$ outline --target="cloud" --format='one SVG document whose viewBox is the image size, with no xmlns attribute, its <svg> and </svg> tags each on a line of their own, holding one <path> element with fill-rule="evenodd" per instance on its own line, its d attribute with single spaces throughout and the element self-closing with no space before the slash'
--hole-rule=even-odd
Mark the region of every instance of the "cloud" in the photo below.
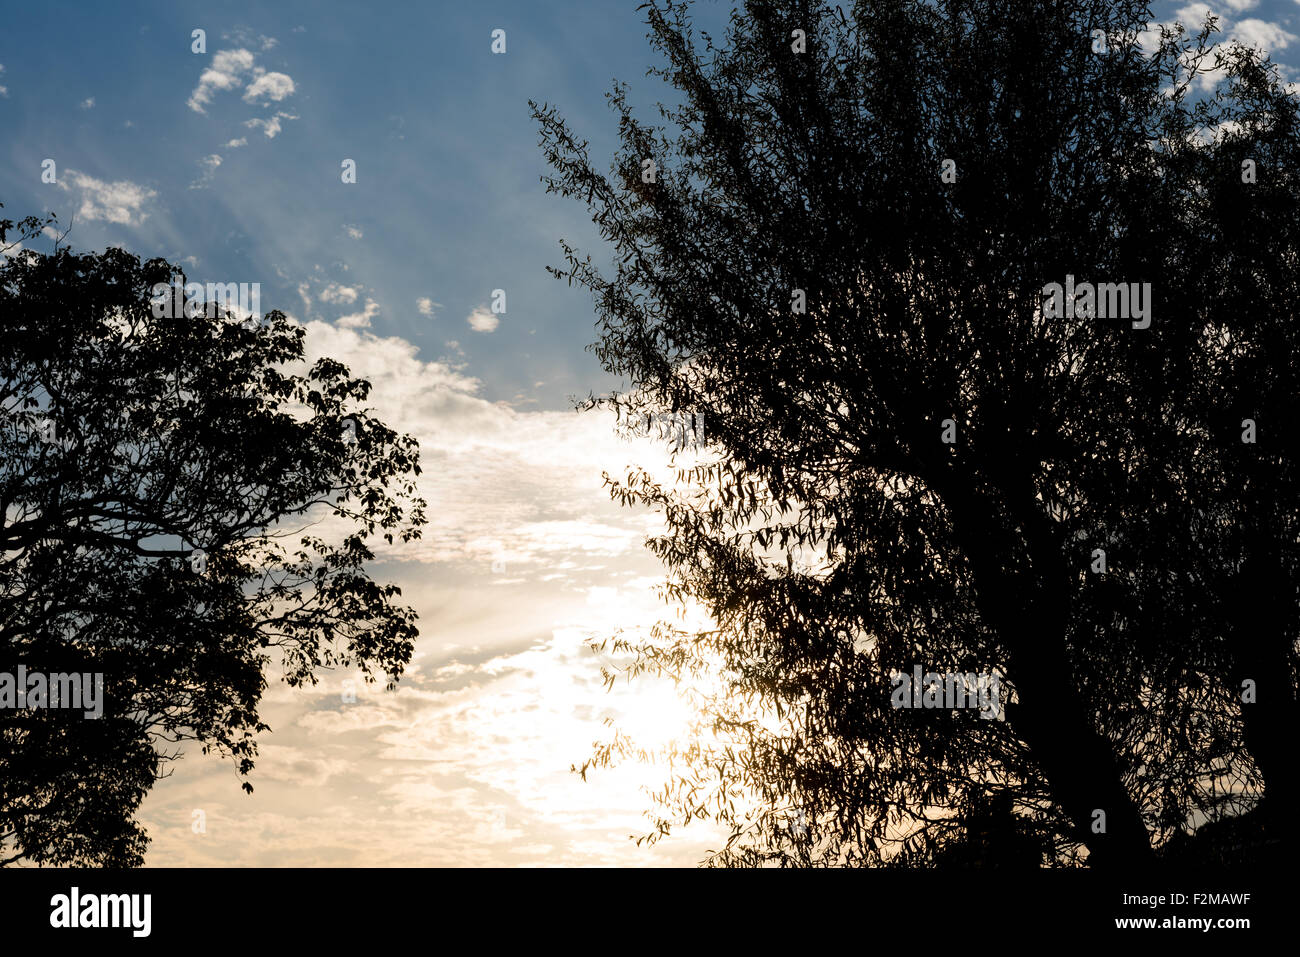
<svg viewBox="0 0 1300 957">
<path fill-rule="evenodd" d="M 364 236 L 362 229 L 357 226 L 349 224 L 345 224 L 343 228 L 349 237 L 354 240 L 360 240 Z"/>
<path fill-rule="evenodd" d="M 1237 23 L 1231 31 L 1232 39 L 1236 40 L 1244 45 L 1259 48 L 1266 52 L 1277 49 L 1284 49 L 1297 39 L 1296 35 L 1286 31 L 1278 24 L 1252 18 L 1248 18 Z"/>
<path fill-rule="evenodd" d="M 231 139 L 224 144 L 223 148 L 233 149 L 243 147 L 247 145 L 247 138 Z"/>
<path fill-rule="evenodd" d="M 534 865 L 689 865 L 726 838 L 705 821 L 650 848 L 634 846 L 627 836 L 646 832 L 644 788 L 661 788 L 667 770 L 634 764 L 600 771 L 584 782 L 568 770 L 591 753 L 593 738 L 608 739 L 607 717 L 648 748 L 682 732 L 690 716 L 669 682 L 639 679 L 605 692 L 599 667 L 612 664 L 587 646 L 625 626 L 631 639 L 668 612 L 652 592 L 662 571 L 640 542 L 661 528 L 656 515 L 618 507 L 602 486 L 601 470 L 619 473 L 632 461 L 662 473 L 668 458 L 649 439 L 624 440 L 613 434 L 611 417 L 562 411 L 522 411 L 484 397 L 480 381 L 445 361 L 425 361 L 411 341 L 315 320 L 305 323 L 305 365 L 330 355 L 373 386 L 366 403 L 389 427 L 415 435 L 422 449 L 421 493 L 429 503 L 429 524 L 418 542 L 379 547 L 383 571 L 420 615 L 421 633 L 412 662 L 394 693 L 357 681 L 355 703 L 340 695 L 349 673 L 327 672 L 316 689 L 268 688 L 261 712 L 272 728 L 254 774 L 255 801 L 243 800 L 225 764 L 193 754 L 151 792 L 141 816 L 153 838 L 149 860 L 152 865 Z M 207 809 L 208 833 L 193 838 L 189 825 L 192 808 Z"/>
<path fill-rule="evenodd" d="M 227 763 L 192 754 L 150 792 L 140 818 L 152 836 L 150 864 L 323 866 L 367 863 L 372 866 L 691 865 L 727 838 L 722 827 L 703 820 L 652 846 L 637 847 L 628 837 L 647 832 L 645 789 L 662 787 L 668 768 L 631 763 L 598 771 L 583 781 L 569 767 L 591 753 L 593 738 L 611 736 L 600 722 L 609 718 L 649 747 L 685 734 L 691 713 L 668 681 L 646 678 L 605 691 L 598 668 L 611 662 L 591 651 L 586 642 L 602 633 L 580 619 L 495 652 L 469 646 L 454 651 L 432 634 L 421 638 L 412 667 L 394 693 L 358 683 L 355 703 L 340 701 L 341 675 L 327 675 L 319 688 L 269 696 L 264 711 L 277 732 L 259 748 L 253 801 L 238 794 Z M 647 588 L 630 582 L 602 598 L 642 607 Z M 189 826 L 196 808 L 203 809 L 207 832 L 196 838 Z M 473 621 L 457 625 L 456 638 L 471 639 Z"/>
<path fill-rule="evenodd" d="M 351 768 L 351 762 L 342 759 L 316 756 L 310 750 L 271 743 L 259 746 L 259 762 L 264 769 L 262 775 L 265 779 L 285 782 L 308 787 L 321 787 L 334 775 L 345 773 Z"/>
<path fill-rule="evenodd" d="M 306 323 L 308 360 L 330 355 L 373 385 L 369 403 L 390 427 L 414 435 L 420 443 L 424 465 L 422 492 L 431 505 L 429 526 L 420 540 L 392 552 L 394 558 L 425 563 L 470 562 L 488 566 L 497 543 L 507 552 L 512 575 L 571 574 L 594 557 L 640 552 L 639 542 L 658 519 L 614 506 L 602 486 L 602 471 L 618 474 L 633 460 L 671 481 L 669 444 L 652 437 L 628 440 L 615 435 L 612 416 L 561 411 L 517 411 L 505 403 L 483 398 L 480 381 L 463 373 L 451 359 L 423 361 L 416 346 L 401 338 L 376 336 L 364 327 L 379 306 L 368 299 L 366 312 L 333 323 L 317 320 Z"/>
<path fill-rule="evenodd" d="M 257 77 L 246 89 L 242 99 L 246 102 L 253 103 L 262 100 L 278 102 L 295 93 L 295 86 L 293 81 L 288 75 L 277 72 L 269 72 Z"/>
<path fill-rule="evenodd" d="M 8 90 L 6 86 L 0 85 L 0 97 L 8 97 Z M 5 69 L 3 64 L 0 64 L 0 75 L 3 74 Z"/>
<path fill-rule="evenodd" d="M 436 307 L 442 304 L 436 303 L 429 297 L 419 297 L 416 302 L 417 309 L 421 315 L 428 317 L 432 317 Z"/>
<path fill-rule="evenodd" d="M 492 333 L 499 327 L 499 318 L 484 306 L 480 306 L 473 310 L 467 318 L 467 323 L 473 331 L 483 333 Z"/>
<path fill-rule="evenodd" d="M 239 27 L 223 34 L 221 39 L 237 44 L 242 47 L 258 47 L 263 51 L 270 50 L 279 44 L 275 38 L 259 34 L 255 34 L 246 27 Z"/>
<path fill-rule="evenodd" d="M 70 169 L 64 172 L 57 183 L 64 191 L 74 191 L 80 193 L 80 205 L 77 212 L 79 218 L 88 221 L 104 221 L 126 225 L 137 225 L 148 218 L 142 207 L 157 196 L 157 192 L 149 188 L 126 180 L 109 183 Z"/>
<path fill-rule="evenodd" d="M 96 101 L 94 97 L 91 97 L 84 100 L 79 104 L 79 108 L 83 110 L 89 110 L 94 108 Z"/>
<path fill-rule="evenodd" d="M 212 154 L 198 161 L 202 171 L 200 178 L 189 186 L 190 189 L 198 189 L 205 188 L 212 179 L 216 169 L 222 164 L 222 157 L 217 154 Z"/>
<path fill-rule="evenodd" d="M 267 138 L 274 138 L 281 130 L 281 119 L 293 120 L 299 118 L 295 115 L 285 112 L 278 112 L 268 119 L 260 119 L 256 118 L 245 121 L 244 125 L 251 128 L 262 130 Z"/>
<path fill-rule="evenodd" d="M 234 89 L 240 85 L 242 75 L 252 70 L 255 58 L 253 53 L 247 49 L 222 50 L 215 54 L 210 67 L 201 74 L 199 83 L 187 101 L 190 108 L 198 113 L 206 113 L 205 107 L 211 100 L 215 91 Z"/>
<path fill-rule="evenodd" d="M 205 113 L 216 92 L 237 89 L 249 78 L 242 97 L 248 104 L 280 102 L 295 92 L 296 87 L 291 77 L 282 72 L 268 71 L 255 65 L 256 55 L 245 47 L 219 51 L 215 54 L 209 67 L 202 72 L 198 84 L 187 101 L 190 108 L 198 113 Z M 297 118 L 285 113 L 278 113 L 269 119 L 249 121 L 246 125 L 261 127 L 271 139 L 280 131 L 280 118 Z M 265 51 L 275 45 L 274 39 L 260 36 L 257 41 Z M 245 32 L 237 32 L 240 42 L 254 43 Z"/>
<path fill-rule="evenodd" d="M 366 304 L 363 311 L 343 316 L 336 320 L 336 325 L 342 328 L 362 328 L 370 326 L 370 321 L 379 311 L 379 305 L 372 299 L 367 299 Z M 325 299 L 324 292 L 321 299 Z"/>
<path fill-rule="evenodd" d="M 1188 5 L 1178 9 L 1174 14 L 1174 19 L 1186 25 L 1190 28 L 1199 28 L 1209 14 L 1214 12 L 1209 4 L 1202 2 Z M 1219 23 L 1222 27 L 1222 17 Z"/>
<path fill-rule="evenodd" d="M 336 283 L 329 283 L 319 294 L 320 301 L 328 303 L 350 304 L 356 301 L 359 291 L 353 287 L 342 286 Z"/>
</svg>

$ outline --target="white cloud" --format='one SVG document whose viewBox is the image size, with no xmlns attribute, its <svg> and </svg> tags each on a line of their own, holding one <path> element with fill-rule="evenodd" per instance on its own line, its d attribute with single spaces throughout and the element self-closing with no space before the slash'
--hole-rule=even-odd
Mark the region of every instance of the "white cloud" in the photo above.
<svg viewBox="0 0 1300 957">
<path fill-rule="evenodd" d="M 232 139 L 226 142 L 223 148 L 233 149 L 243 147 L 247 145 L 247 138 L 242 138 Z"/>
<path fill-rule="evenodd" d="M 298 118 L 295 114 L 284 112 L 278 112 L 268 119 L 260 119 L 256 118 L 245 121 L 245 126 L 256 129 L 261 129 L 267 138 L 273 138 L 281 132 L 281 119 L 293 120 Z"/>
<path fill-rule="evenodd" d="M 471 329 L 476 332 L 487 333 L 493 333 L 499 326 L 499 318 L 484 306 L 480 306 L 473 310 L 466 320 Z"/>
<path fill-rule="evenodd" d="M 1248 18 L 1237 23 L 1231 32 L 1231 38 L 1245 45 L 1261 49 L 1265 52 L 1284 49 L 1297 39 L 1296 35 L 1288 32 L 1278 24 L 1252 18 Z"/>
<path fill-rule="evenodd" d="M 222 157 L 217 154 L 211 154 L 198 161 L 202 171 L 200 178 L 189 186 L 190 189 L 196 189 L 205 188 L 212 179 L 216 169 L 222 164 Z"/>
<path fill-rule="evenodd" d="M 355 225 L 345 224 L 344 227 L 345 231 L 350 238 L 356 240 L 363 238 L 363 231 Z"/>
<path fill-rule="evenodd" d="M 351 304 L 357 300 L 358 290 L 353 287 L 342 286 L 336 283 L 329 283 L 319 294 L 320 301 L 328 303 Z"/>
<path fill-rule="evenodd" d="M 629 441 L 614 434 L 612 417 L 563 411 L 517 411 L 505 403 L 489 401 L 479 394 L 482 385 L 448 360 L 422 361 L 417 346 L 401 338 L 379 338 L 363 327 L 379 306 L 367 299 L 367 312 L 335 322 L 306 322 L 308 360 L 331 355 L 374 386 L 369 403 L 390 427 L 413 434 L 420 442 L 424 464 L 423 491 L 428 502 L 437 503 L 421 541 L 401 547 L 401 558 L 423 562 L 491 561 L 490 542 L 503 541 L 521 572 L 555 571 L 561 561 L 586 562 L 588 549 L 601 554 L 637 552 L 648 518 L 613 506 L 602 489 L 601 471 L 615 473 L 632 460 L 670 476 L 668 444 L 648 437 Z"/>
<path fill-rule="evenodd" d="M 57 183 L 62 190 L 79 192 L 81 203 L 77 212 L 79 218 L 88 221 L 100 220 L 125 225 L 139 225 L 148 215 L 142 210 L 146 203 L 157 196 L 157 192 L 149 188 L 126 180 L 109 183 L 89 176 L 78 171 L 70 169 L 64 172 Z"/>
<path fill-rule="evenodd" d="M 435 307 L 442 305 L 434 302 L 430 297 L 419 297 L 416 302 L 417 308 L 420 314 L 430 318 L 434 315 Z"/>
<path fill-rule="evenodd" d="M 689 715 L 669 683 L 641 680 L 604 691 L 597 658 L 586 645 L 626 626 L 630 638 L 667 613 L 652 591 L 663 575 L 640 541 L 660 528 L 655 516 L 619 507 L 602 487 L 601 470 L 617 473 L 632 460 L 657 470 L 666 460 L 648 440 L 623 440 L 614 435 L 610 417 L 566 411 L 523 412 L 481 396 L 481 383 L 444 361 L 424 361 L 413 343 L 323 321 L 306 322 L 306 365 L 330 355 L 374 386 L 366 403 L 389 427 L 415 435 L 422 448 L 421 494 L 429 502 L 429 523 L 421 540 L 380 550 L 384 573 L 420 615 L 421 638 L 396 693 L 356 682 L 356 703 L 340 700 L 345 673 L 329 672 L 314 689 L 269 688 L 261 712 L 276 734 L 265 737 L 251 802 L 239 794 L 228 764 L 191 754 L 150 795 L 141 816 L 154 839 L 148 862 L 154 865 L 369 865 L 691 864 L 726 838 L 704 821 L 651 848 L 634 846 L 627 836 L 646 832 L 644 788 L 662 786 L 666 769 L 633 765 L 599 771 L 584 783 L 568 769 L 591 753 L 593 738 L 609 738 L 600 721 L 607 716 L 648 747 L 682 731 Z M 191 839 L 190 813 L 205 807 L 209 829 L 202 840 Z"/>
<path fill-rule="evenodd" d="M 201 74 L 199 82 L 187 102 L 192 110 L 203 114 L 207 104 L 211 102 L 216 92 L 236 89 L 248 81 L 241 99 L 248 103 L 263 103 L 280 102 L 295 92 L 295 84 L 291 77 L 282 72 L 268 71 L 255 65 L 256 55 L 250 50 L 242 46 L 236 49 L 223 50 L 216 53 L 209 67 Z M 279 113 L 269 119 L 249 121 L 246 125 L 262 128 L 270 139 L 280 131 L 280 118 L 297 118 L 285 113 Z M 244 32 L 237 32 L 238 42 L 252 45 L 259 42 L 262 50 L 269 50 L 276 42 L 273 38 L 259 37 L 255 42 Z"/>
<path fill-rule="evenodd" d="M 82 101 L 79 106 L 83 110 L 89 110 L 94 108 L 96 100 L 93 96 Z"/>
<path fill-rule="evenodd" d="M 8 91 L 6 86 L 0 85 L 0 97 L 8 97 Z M 0 75 L 3 74 L 5 69 L 3 64 L 0 64 Z"/>
<path fill-rule="evenodd" d="M 1199 28 L 1207 16 L 1214 12 L 1208 3 L 1201 2 L 1191 4 L 1178 9 L 1174 14 L 1174 19 L 1191 28 Z M 1222 18 L 1219 23 L 1222 27 Z"/>
<path fill-rule="evenodd" d="M 293 81 L 287 74 L 276 72 L 270 72 L 258 76 L 246 89 L 242 99 L 246 102 L 254 103 L 261 99 L 278 102 L 293 94 L 296 88 Z"/>
<path fill-rule="evenodd" d="M 215 91 L 234 89 L 240 85 L 242 75 L 252 70 L 254 63 L 254 54 L 246 49 L 221 50 L 214 55 L 211 66 L 202 73 L 198 85 L 192 93 L 187 103 L 192 110 L 201 113 L 206 112 L 204 106 L 210 102 Z"/>
<path fill-rule="evenodd" d="M 1259 0 L 1225 0 L 1227 6 L 1234 11 L 1239 12 L 1254 8 L 1258 5 Z"/>
<path fill-rule="evenodd" d="M 278 41 L 274 38 L 259 34 L 255 36 L 252 31 L 246 27 L 240 27 L 230 31 L 222 33 L 222 40 L 237 44 L 242 47 L 258 47 L 263 51 L 267 51 L 278 45 Z"/>
<path fill-rule="evenodd" d="M 378 314 L 380 306 L 372 299 L 367 299 L 366 304 L 363 311 L 343 316 L 336 320 L 336 324 L 342 328 L 362 328 L 370 326 L 372 318 Z"/>
</svg>

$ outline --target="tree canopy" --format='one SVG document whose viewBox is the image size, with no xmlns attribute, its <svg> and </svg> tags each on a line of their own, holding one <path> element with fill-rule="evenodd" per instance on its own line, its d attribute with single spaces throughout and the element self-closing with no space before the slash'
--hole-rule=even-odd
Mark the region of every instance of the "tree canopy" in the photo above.
<svg viewBox="0 0 1300 957">
<path fill-rule="evenodd" d="M 747 1 L 719 41 L 694 29 L 689 4 L 662 0 L 644 6 L 660 75 L 679 95 L 652 124 L 639 119 L 622 84 L 610 93 L 621 145 L 606 173 L 554 105 L 534 104 L 552 192 L 586 203 L 616 258 L 608 270 L 566 243 L 558 277 L 591 289 L 599 316 L 595 354 L 625 387 L 590 401 L 633 418 L 657 411 L 702 413 L 710 451 L 665 486 L 645 471 L 607 480 L 617 501 L 661 510 L 668 530 L 649 544 L 669 570 L 668 598 L 699 601 L 713 621 L 705 630 L 664 622 L 649 637 L 619 638 L 633 674 L 720 675 L 720 689 L 701 698 L 701 723 L 655 803 L 653 841 L 696 817 L 720 820 L 731 834 L 710 864 L 932 865 L 977 857 L 992 831 L 1015 836 L 1015 860 L 1115 868 L 1148 861 L 1207 822 L 1250 819 L 1263 846 L 1294 841 L 1295 770 L 1286 745 L 1297 729 L 1296 459 L 1286 431 L 1297 420 L 1295 294 L 1300 281 L 1298 99 L 1264 55 L 1216 40 L 1212 19 L 1196 32 L 1154 24 L 1148 5 L 1134 0 L 1072 4 L 1019 0 Z M 894 675 L 926 671 L 1001 675 L 1004 720 L 984 720 L 976 709 L 895 707 Z M 636 744 L 620 736 L 581 768 L 628 758 Z"/>
<path fill-rule="evenodd" d="M 320 668 L 359 667 L 370 680 L 397 680 L 411 656 L 417 625 L 395 586 L 372 580 L 366 569 L 376 537 L 390 543 L 418 536 L 425 510 L 414 483 L 419 470 L 417 442 L 388 428 L 365 408 L 370 386 L 329 357 L 305 365 L 304 330 L 278 311 L 245 318 L 214 302 L 179 310 L 158 307 L 155 286 L 186 281 L 178 267 L 111 248 L 97 254 L 21 249 L 45 224 L 31 218 L 0 227 L 0 404 L 0 492 L 5 542 L 0 559 L 0 672 L 103 673 L 102 716 L 54 708 L 0 709 L 0 860 L 58 864 L 129 866 L 141 863 L 148 839 L 133 815 L 185 740 L 230 756 L 245 777 L 253 768 L 267 673 L 277 667 L 290 686 L 316 682 Z"/>
</svg>

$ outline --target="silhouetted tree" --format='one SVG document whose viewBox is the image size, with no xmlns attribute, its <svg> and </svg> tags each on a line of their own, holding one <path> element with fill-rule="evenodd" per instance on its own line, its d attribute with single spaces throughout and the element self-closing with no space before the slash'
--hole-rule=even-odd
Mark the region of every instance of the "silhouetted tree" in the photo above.
<svg viewBox="0 0 1300 957">
<path fill-rule="evenodd" d="M 593 401 L 632 419 L 659 410 L 702 412 L 713 452 L 666 488 L 641 471 L 609 484 L 617 500 L 662 509 L 670 531 L 649 544 L 671 570 L 670 597 L 698 599 L 717 623 L 704 632 L 664 624 L 648 639 L 614 643 L 635 656 L 630 670 L 726 678 L 659 802 L 658 838 L 676 822 L 710 815 L 732 828 L 714 863 L 938 863 L 976 845 L 993 796 L 1049 860 L 1115 867 L 1147 861 L 1172 836 L 1249 806 L 1264 790 L 1294 794 L 1294 763 L 1280 761 L 1295 726 L 1295 487 L 1283 423 L 1295 422 L 1295 335 L 1286 313 L 1298 284 L 1295 105 L 1273 66 L 1251 50 L 1213 47 L 1213 29 L 1153 28 L 1144 2 L 1061 4 L 1031 0 L 863 0 L 846 12 L 824 3 L 754 0 L 732 15 L 725 43 L 695 35 L 685 3 L 648 3 L 649 35 L 682 102 L 661 108 L 665 128 L 638 122 L 621 85 L 611 94 L 623 146 L 607 176 L 553 108 L 534 104 L 555 192 L 585 201 L 618 260 L 608 276 L 566 244 L 561 277 L 593 290 L 601 324 L 596 356 L 629 387 Z M 893 708 L 892 674 L 935 671 L 1002 674 L 1006 721 L 986 721 L 974 710 Z M 1123 310 L 1117 289 L 1058 312 L 1049 285 L 1076 281 L 1151 293 Z M 1272 423 L 1271 444 L 1241 442 L 1244 408 Z M 587 763 L 606 764 L 634 750 L 621 737 Z M 1243 700 L 1241 679 L 1256 679 L 1267 709 Z M 789 841 L 793 809 L 809 820 L 807 840 Z"/>
<path fill-rule="evenodd" d="M 44 255 L 10 242 L 0 263 L 0 501 L 4 516 L 4 545 L 0 560 L 0 672 L 104 674 L 101 718 L 63 708 L 0 709 L 0 859 L 62 864 L 139 865 L 148 840 L 133 814 L 183 740 L 233 757 L 242 776 L 253 768 L 267 668 L 280 667 L 288 684 L 315 683 L 318 668 L 348 666 L 395 681 L 409 660 L 416 632 L 414 612 L 397 603 L 398 588 L 372 580 L 365 569 L 376 534 L 389 542 L 416 537 L 425 517 L 413 481 L 418 471 L 418 445 L 365 413 L 368 384 L 328 357 L 305 367 L 302 329 L 276 310 L 254 321 L 202 303 L 194 310 L 155 308 L 154 286 L 185 278 L 162 259 L 143 262 L 119 248 L 81 256 L 63 247 Z M 0 246 L 10 230 L 31 241 L 40 222 L 0 223 Z"/>
</svg>

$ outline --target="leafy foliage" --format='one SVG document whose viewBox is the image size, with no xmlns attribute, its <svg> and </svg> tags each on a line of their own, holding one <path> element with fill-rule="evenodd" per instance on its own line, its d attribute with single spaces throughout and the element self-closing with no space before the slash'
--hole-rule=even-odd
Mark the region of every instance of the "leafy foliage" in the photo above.
<svg viewBox="0 0 1300 957">
<path fill-rule="evenodd" d="M 616 260 L 608 275 L 567 244 L 558 277 L 591 289 L 600 318 L 595 354 L 628 388 L 590 401 L 633 419 L 658 410 L 703 412 L 714 455 L 664 487 L 643 471 L 608 482 L 617 501 L 661 510 L 670 531 L 649 544 L 671 573 L 667 596 L 701 602 L 716 625 L 701 631 L 664 622 L 648 640 L 616 643 L 635 658 L 630 671 L 723 679 L 657 803 L 656 840 L 680 822 L 713 817 L 731 830 L 710 864 L 935 864 L 969 856 L 992 813 L 1044 862 L 1115 867 L 1144 862 L 1174 836 L 1253 806 L 1266 789 L 1279 833 L 1293 826 L 1295 779 L 1284 741 L 1296 731 L 1296 465 L 1283 436 L 1296 421 L 1297 180 L 1297 102 L 1268 61 L 1247 48 L 1214 46 L 1214 25 L 1152 29 L 1147 5 L 1129 0 L 1081 5 L 999 0 L 862 0 L 849 13 L 827 3 L 752 0 L 733 13 L 724 42 L 695 32 L 687 5 L 667 0 L 644 5 L 661 76 L 682 96 L 651 126 L 638 120 L 621 85 L 610 94 L 622 148 L 605 174 L 554 107 L 534 104 L 552 192 L 587 203 Z M 890 675 L 928 670 L 1004 674 L 1007 721 L 982 721 L 976 711 L 891 708 Z M 1119 318 L 1045 316 L 1042 289 L 1071 275 L 1085 282 L 1152 283 L 1150 328 Z M 637 754 L 620 736 L 581 770 Z M 1242 442 L 1245 417 L 1269 423 L 1269 438 Z M 1259 682 L 1259 703 L 1242 702 L 1243 679 Z M 792 838 L 792 815 L 808 819 L 807 835 Z M 945 419 L 954 421 L 957 443 L 940 441 Z M 1093 571 L 1095 548 L 1106 551 L 1107 571 Z M 940 177 L 946 158 L 956 162 L 955 183 Z"/>
<path fill-rule="evenodd" d="M 278 664 L 290 686 L 316 682 L 319 668 L 355 667 L 393 683 L 409 660 L 417 633 L 414 611 L 400 604 L 397 587 L 372 580 L 365 570 L 376 536 L 389 543 L 417 538 L 425 513 L 414 483 L 419 472 L 417 443 L 366 414 L 369 385 L 328 357 L 305 368 L 303 330 L 275 310 L 259 321 L 242 320 L 215 308 L 194 316 L 154 317 L 150 290 L 184 275 L 161 259 L 144 262 L 119 248 L 81 256 L 63 247 L 48 255 L 25 249 L 0 261 L 0 500 L 4 515 L 4 546 L 0 561 L 0 670 L 104 673 L 104 714 L 87 720 L 80 711 L 21 709 L 0 712 L 0 843 L 9 859 L 58 864 L 139 865 L 148 839 L 132 817 L 144 796 L 187 739 L 234 758 L 241 776 L 253 770 L 267 668 Z M 42 223 L 2 224 L 30 240 Z"/>
</svg>

